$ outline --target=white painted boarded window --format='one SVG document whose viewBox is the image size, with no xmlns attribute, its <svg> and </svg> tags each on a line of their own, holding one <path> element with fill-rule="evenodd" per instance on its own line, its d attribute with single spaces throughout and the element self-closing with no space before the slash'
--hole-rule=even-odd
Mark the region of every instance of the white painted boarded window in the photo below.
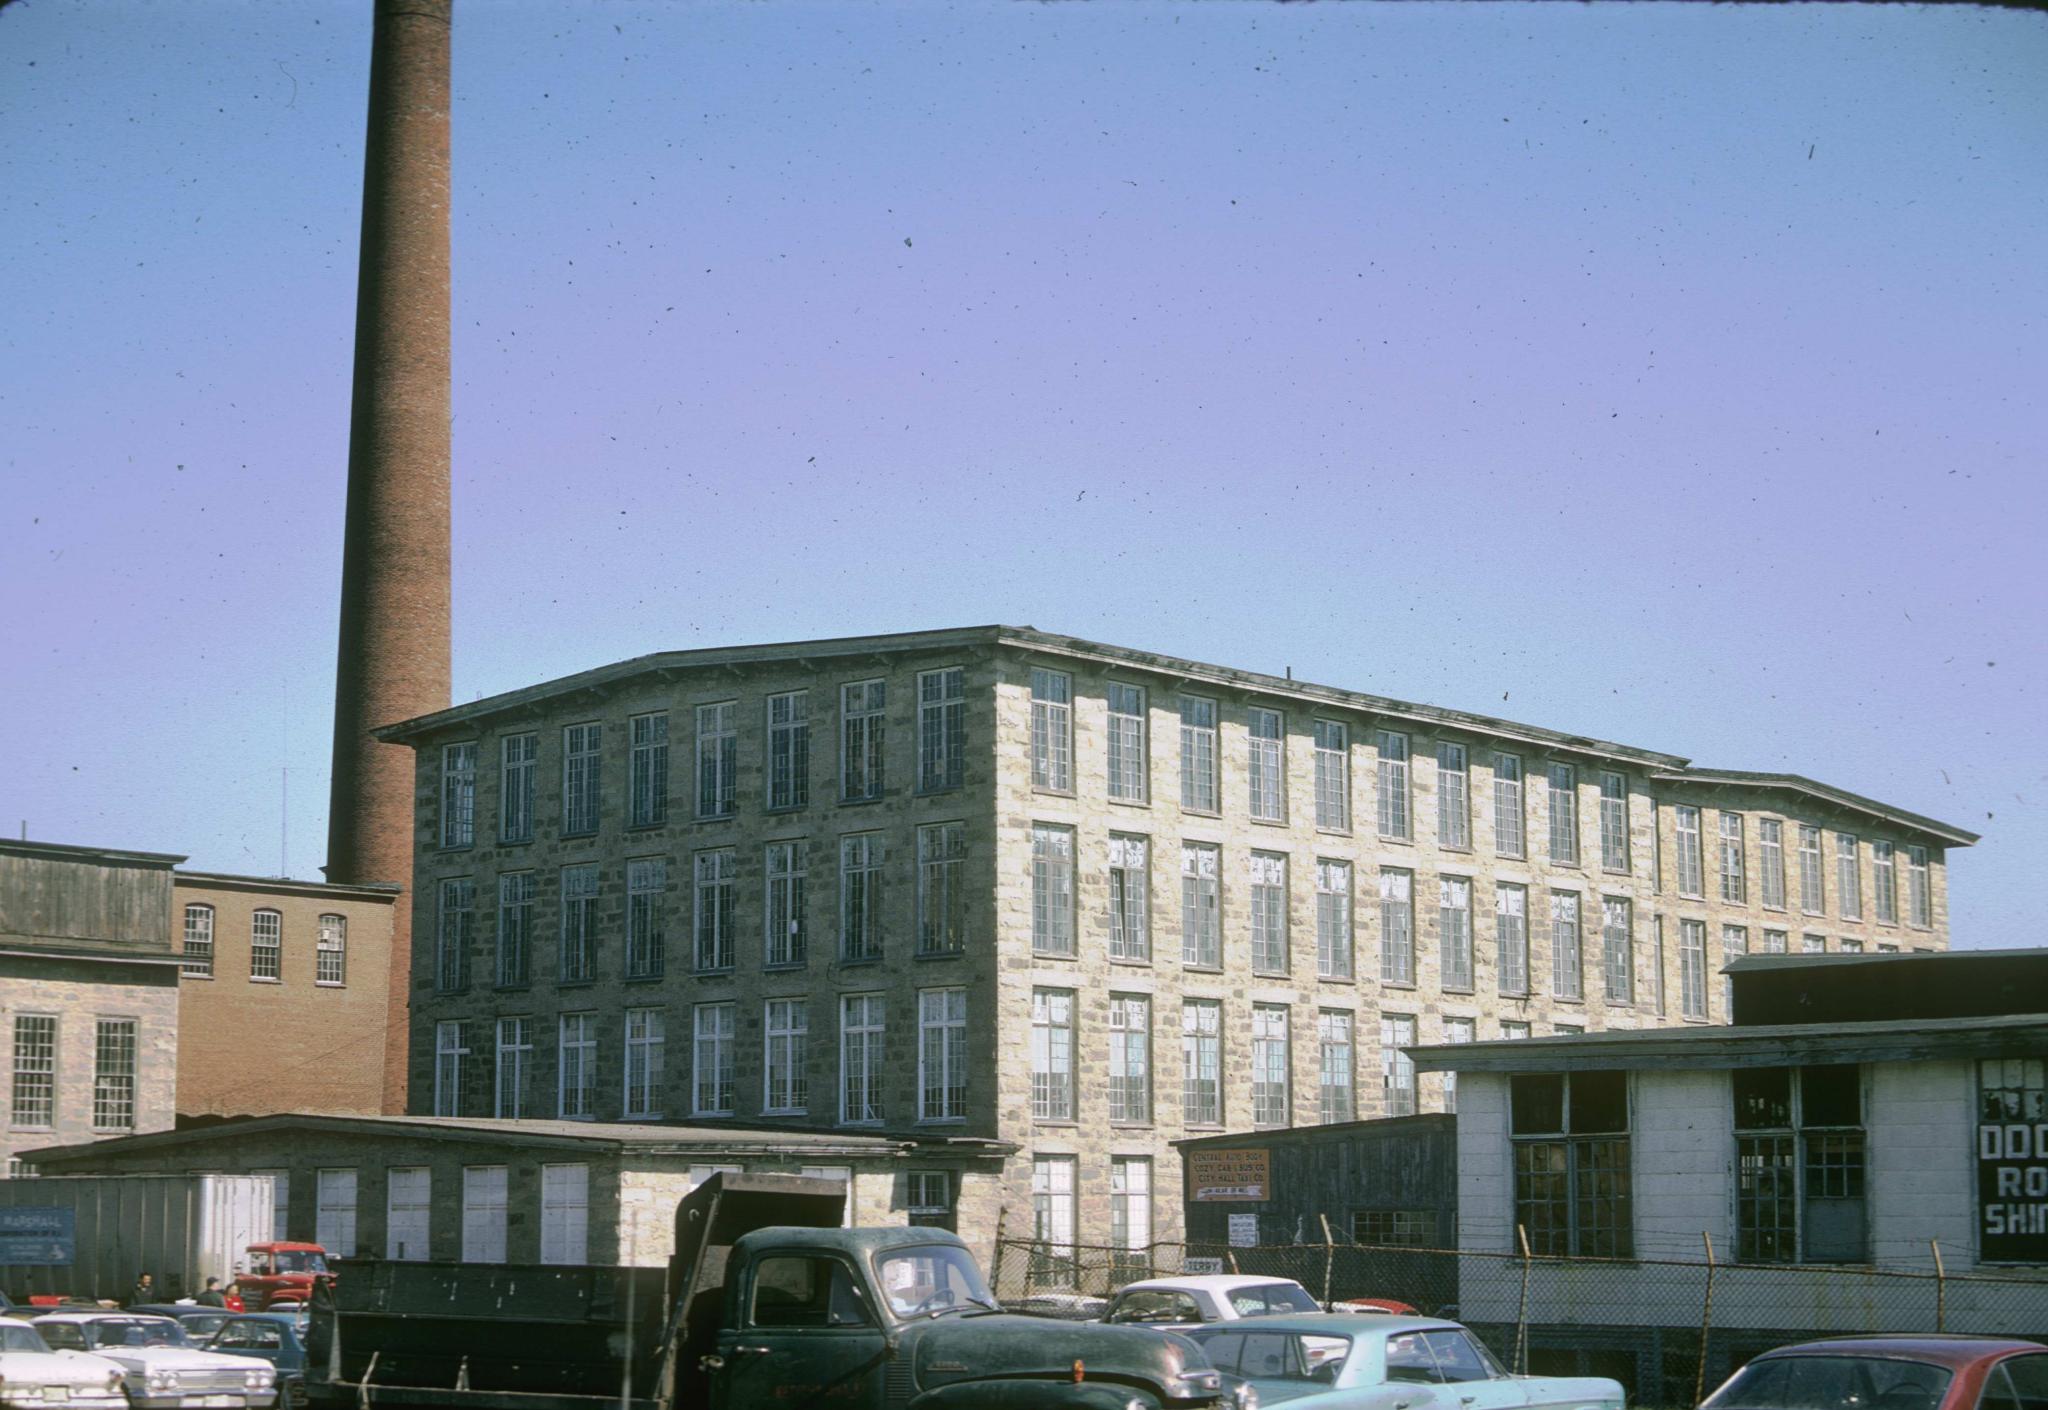
<svg viewBox="0 0 2048 1410">
<path fill-rule="evenodd" d="M 431 1209 L 431 1171 L 424 1166 L 387 1169 L 386 1259 L 407 1261 L 425 1261 L 429 1256 Z"/>
<path fill-rule="evenodd" d="M 322 1169 L 317 1172 L 317 1191 L 315 1240 L 332 1257 L 354 1257 L 357 1251 L 356 1229 L 357 1221 L 357 1171 L 352 1168 L 339 1169 Z"/>
<path fill-rule="evenodd" d="M 540 1225 L 541 1236 L 540 1263 L 552 1265 L 579 1265 L 587 1263 L 589 1167 L 582 1164 L 549 1164 L 542 1166 Z"/>
<path fill-rule="evenodd" d="M 464 1168 L 461 1261 L 472 1263 L 502 1263 L 507 1261 L 507 1169 L 503 1166 L 477 1166 Z"/>
</svg>

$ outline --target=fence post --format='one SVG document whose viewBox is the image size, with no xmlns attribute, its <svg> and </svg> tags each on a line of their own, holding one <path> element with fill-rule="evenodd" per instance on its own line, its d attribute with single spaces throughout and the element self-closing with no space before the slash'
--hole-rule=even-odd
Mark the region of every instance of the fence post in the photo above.
<svg viewBox="0 0 2048 1410">
<path fill-rule="evenodd" d="M 999 1206 L 994 1231 L 994 1246 L 992 1254 L 991 1289 L 1000 1304 L 1004 1299 L 1002 1275 L 1004 1261 L 1007 1251 L 1005 1236 L 1005 1226 L 1009 1207 L 1005 1204 Z"/>
<path fill-rule="evenodd" d="M 1717 1265 L 1711 1235 L 1704 1230 L 1702 1234 L 1708 1271 L 1704 1296 L 1698 1364 L 1696 1370 L 1693 1404 L 1697 1405 L 1703 1400 L 1706 1372 L 1714 1285 Z"/>
<path fill-rule="evenodd" d="M 1945 1332 L 1945 1271 L 1943 1258 L 1938 1239 L 1929 1239 L 1935 1267 L 1936 1296 L 1935 1329 L 1937 1333 Z"/>
<path fill-rule="evenodd" d="M 1332 1298 L 1332 1279 L 1334 1255 L 1334 1243 L 1327 1213 L 1319 1214 L 1324 1240 L 1325 1251 L 1323 1285 L 1323 1297 L 1324 1311 L 1329 1312 Z"/>
<path fill-rule="evenodd" d="M 1226 1248 L 1226 1256 L 1233 1275 L 1240 1273 L 1235 1253 L 1234 1248 Z"/>
<path fill-rule="evenodd" d="M 1516 1335 L 1515 1368 L 1517 1374 L 1528 1375 L 1528 1307 L 1531 1266 L 1531 1252 L 1525 1225 L 1517 1224 L 1517 1235 L 1522 1263 L 1522 1271 Z"/>
</svg>

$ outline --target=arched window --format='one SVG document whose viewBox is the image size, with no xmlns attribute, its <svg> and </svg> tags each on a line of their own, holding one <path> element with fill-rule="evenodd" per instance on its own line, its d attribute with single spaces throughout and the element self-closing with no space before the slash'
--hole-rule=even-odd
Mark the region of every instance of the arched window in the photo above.
<svg viewBox="0 0 2048 1410">
<path fill-rule="evenodd" d="M 316 984 L 338 986 L 345 984 L 346 970 L 347 918 L 338 914 L 326 914 L 319 917 L 316 957 Z"/>
<path fill-rule="evenodd" d="M 214 970 L 214 908 L 210 905 L 195 903 L 185 906 L 182 971 L 186 975 L 212 977 Z"/>
<path fill-rule="evenodd" d="M 252 980 L 281 980 L 282 914 L 276 910 L 260 909 L 254 912 L 252 919 L 250 974 Z"/>
</svg>

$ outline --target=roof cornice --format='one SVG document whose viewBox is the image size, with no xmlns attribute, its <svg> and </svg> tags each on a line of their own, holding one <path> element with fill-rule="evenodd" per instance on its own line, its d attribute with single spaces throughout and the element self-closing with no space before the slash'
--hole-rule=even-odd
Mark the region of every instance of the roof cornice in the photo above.
<svg viewBox="0 0 2048 1410">
<path fill-rule="evenodd" d="M 1905 831 L 1917 832 L 1954 846 L 1970 846 L 1981 839 L 1978 834 L 1796 774 L 1687 767 L 1652 772 L 1650 779 L 1712 787 L 1721 786 L 1793 793 L 1891 825 Z"/>
</svg>

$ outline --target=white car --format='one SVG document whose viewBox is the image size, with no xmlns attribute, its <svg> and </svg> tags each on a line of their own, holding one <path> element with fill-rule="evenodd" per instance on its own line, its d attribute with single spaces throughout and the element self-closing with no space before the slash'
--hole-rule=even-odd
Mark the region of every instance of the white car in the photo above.
<svg viewBox="0 0 2048 1410">
<path fill-rule="evenodd" d="M 99 1313 L 53 1313 L 34 1318 L 32 1324 L 51 1348 L 61 1353 L 84 1353 L 117 1364 L 124 1373 L 127 1398 L 134 1410 L 267 1410 L 277 1402 L 276 1369 L 268 1364 L 196 1348 L 175 1319 L 113 1312 Z"/>
<path fill-rule="evenodd" d="M 74 1410 L 126 1410 L 123 1367 L 110 1360 L 81 1352 L 53 1352 L 35 1328 L 23 1322 L 0 1319 L 0 1406 L 7 1410 L 42 1410 L 50 1406 L 70 1407 Z"/>
<path fill-rule="evenodd" d="M 1247 1275 L 1195 1275 L 1142 1280 L 1125 1285 L 1118 1293 L 1102 1320 L 1112 1323 L 1139 1324 L 1169 1331 L 1252 1317 L 1321 1312 L 1322 1308 L 1300 1283 L 1288 1279 Z"/>
</svg>

